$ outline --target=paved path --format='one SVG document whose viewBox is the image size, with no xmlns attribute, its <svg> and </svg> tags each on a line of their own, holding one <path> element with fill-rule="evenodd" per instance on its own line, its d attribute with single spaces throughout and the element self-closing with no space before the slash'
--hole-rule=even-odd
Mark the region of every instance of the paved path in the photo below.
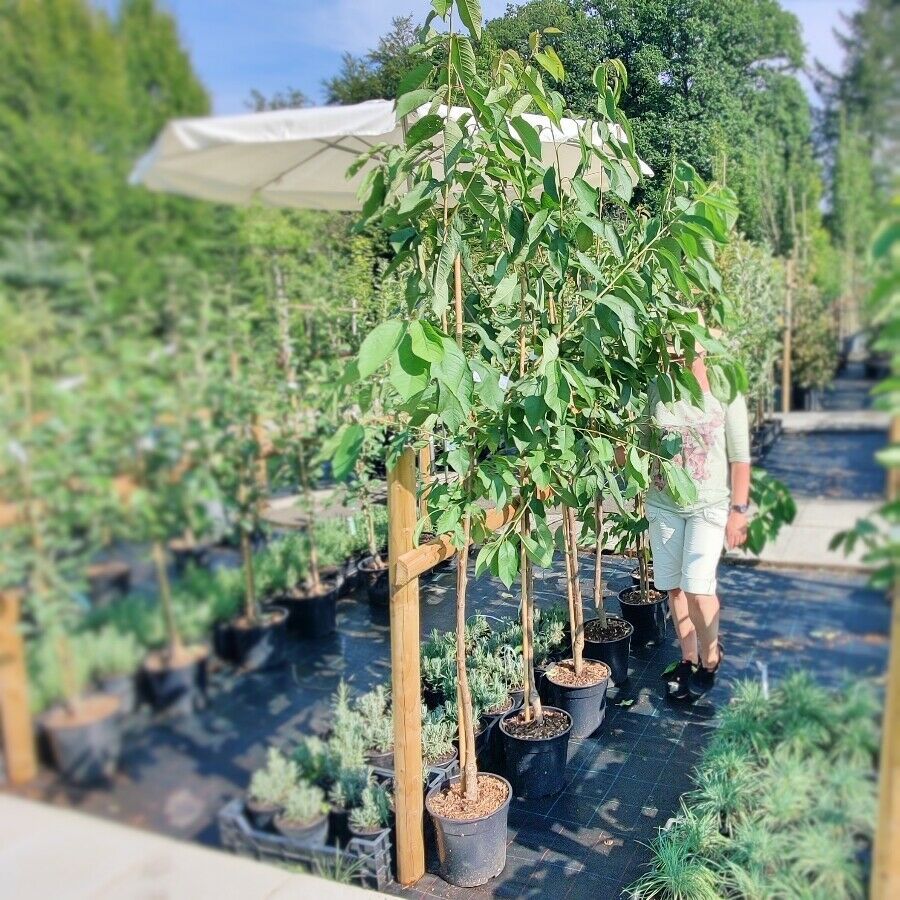
<svg viewBox="0 0 900 900">
<path fill-rule="evenodd" d="M 291 898 L 314 898 L 318 900 L 362 900 L 383 895 L 248 860 L 73 812 L 0 794 L 0 897 L 16 900 L 148 900 L 287 900 Z"/>
</svg>

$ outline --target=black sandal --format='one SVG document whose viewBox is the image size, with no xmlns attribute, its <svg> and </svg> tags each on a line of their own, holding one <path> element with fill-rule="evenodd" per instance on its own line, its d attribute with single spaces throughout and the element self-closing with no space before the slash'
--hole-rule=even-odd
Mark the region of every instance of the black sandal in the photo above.
<svg viewBox="0 0 900 900">
<path fill-rule="evenodd" d="M 719 658 L 716 666 L 712 669 L 708 669 L 702 665 L 698 666 L 694 673 L 692 681 L 692 686 L 697 692 L 701 694 L 705 693 L 714 687 L 717 675 L 719 671 L 725 656 L 724 646 L 719 641 Z"/>
<path fill-rule="evenodd" d="M 686 660 L 671 663 L 662 673 L 662 677 L 666 684 L 666 696 L 668 700 L 683 701 L 689 701 L 694 699 L 691 689 L 691 677 L 694 671 L 694 664 Z"/>
</svg>

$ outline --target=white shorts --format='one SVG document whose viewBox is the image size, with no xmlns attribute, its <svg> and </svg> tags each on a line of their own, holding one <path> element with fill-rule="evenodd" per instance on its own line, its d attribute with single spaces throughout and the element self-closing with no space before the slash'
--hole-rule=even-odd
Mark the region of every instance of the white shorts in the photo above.
<svg viewBox="0 0 900 900">
<path fill-rule="evenodd" d="M 679 588 L 689 593 L 711 595 L 716 593 L 716 570 L 724 546 L 725 530 L 729 512 L 729 503 L 722 503 L 691 512 L 679 513 L 651 505 L 647 506 L 649 537 L 653 559 L 653 580 L 657 589 L 666 591 Z"/>
</svg>

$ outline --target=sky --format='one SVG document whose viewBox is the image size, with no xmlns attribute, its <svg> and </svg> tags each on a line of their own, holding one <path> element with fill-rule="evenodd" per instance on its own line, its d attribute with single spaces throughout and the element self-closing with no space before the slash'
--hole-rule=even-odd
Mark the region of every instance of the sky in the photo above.
<svg viewBox="0 0 900 900">
<path fill-rule="evenodd" d="M 200 77 L 212 95 L 214 111 L 219 114 L 246 112 L 245 104 L 253 87 L 267 96 L 290 87 L 302 90 L 314 103 L 324 102 L 322 80 L 338 71 L 343 53 L 364 54 L 389 27 L 392 17 L 426 8 L 423 0 L 239 0 L 162 0 L 162 4 L 175 14 L 182 37 Z M 861 0 L 781 0 L 783 6 L 799 16 L 810 62 L 815 57 L 831 68 L 840 68 L 841 54 L 831 29 L 841 25 L 840 12 L 850 13 L 860 5 Z M 503 12 L 508 0 L 482 0 L 486 19 Z M 107 8 L 116 6 L 115 0 L 99 0 Z"/>
</svg>

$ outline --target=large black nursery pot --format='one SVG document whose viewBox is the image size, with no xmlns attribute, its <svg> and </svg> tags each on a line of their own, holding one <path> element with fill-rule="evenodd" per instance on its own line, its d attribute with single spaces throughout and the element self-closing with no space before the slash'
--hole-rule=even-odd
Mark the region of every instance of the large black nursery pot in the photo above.
<svg viewBox="0 0 900 900">
<path fill-rule="evenodd" d="M 599 623 L 599 619 L 591 619 L 585 622 L 585 636 L 584 657 L 604 662 L 610 669 L 610 679 L 614 685 L 621 685 L 628 680 L 630 648 L 634 628 L 632 624 L 624 619 L 619 617 L 607 615 L 607 622 L 623 632 L 621 636 L 602 640 L 593 640 L 591 634 L 594 628 L 599 629 L 599 624 L 592 626 L 591 623 Z"/>
<path fill-rule="evenodd" d="M 328 833 L 327 842 L 335 846 L 341 847 L 345 847 L 351 836 L 349 828 L 349 818 L 350 812 L 348 809 L 331 806 L 328 815 Z"/>
<path fill-rule="evenodd" d="M 234 664 L 243 670 L 262 671 L 274 668 L 282 664 L 285 660 L 288 611 L 281 606 L 267 606 L 257 622 L 253 624 L 238 622 L 232 624 L 230 638 Z"/>
<path fill-rule="evenodd" d="M 506 715 L 520 709 L 522 700 L 510 695 L 511 707 L 496 713 L 487 713 L 482 716 L 481 723 L 484 729 L 476 735 L 476 755 L 479 771 L 501 775 L 505 774 L 505 768 L 502 739 L 498 725 L 501 719 Z"/>
<path fill-rule="evenodd" d="M 632 646 L 643 646 L 647 644 L 658 644 L 664 639 L 666 628 L 667 595 L 662 591 L 660 597 L 648 603 L 633 603 L 624 597 L 636 589 L 634 588 L 629 588 L 619 592 L 618 596 L 623 618 L 633 626 L 633 632 L 631 640 Z"/>
<path fill-rule="evenodd" d="M 362 584 L 369 603 L 373 605 L 385 607 L 389 604 L 390 597 L 389 576 L 389 571 L 387 563 L 387 551 L 381 557 L 382 565 L 377 565 L 374 557 L 366 556 L 357 564 L 358 576 Z"/>
<path fill-rule="evenodd" d="M 73 715 L 62 707 L 54 708 L 41 717 L 40 724 L 46 735 L 53 764 L 64 780 L 73 785 L 87 785 L 108 780 L 115 772 L 121 752 L 120 701 L 113 695 L 97 694 L 82 698 Z"/>
<path fill-rule="evenodd" d="M 278 604 L 288 610 L 287 630 L 291 633 L 306 639 L 317 639 L 329 636 L 336 630 L 336 612 L 337 604 L 343 585 L 343 571 L 335 567 L 330 567 L 320 571 L 320 577 L 323 588 L 322 592 L 316 595 L 306 594 L 298 590 L 279 599 Z"/>
<path fill-rule="evenodd" d="M 572 721 L 570 736 L 576 738 L 585 738 L 595 733 L 603 722 L 606 706 L 606 696 L 609 680 L 609 668 L 597 661 L 585 660 L 603 666 L 606 670 L 607 675 L 595 684 L 580 686 L 565 684 L 555 680 L 553 667 L 548 671 L 545 678 L 548 684 L 549 701 L 551 705 L 568 713 Z"/>
<path fill-rule="evenodd" d="M 274 820 L 275 829 L 284 837 L 301 847 L 316 847 L 324 845 L 328 834 L 329 820 L 328 814 L 324 813 L 310 823 L 295 823 L 284 819 L 282 815 L 275 815 Z"/>
<path fill-rule="evenodd" d="M 208 651 L 203 647 L 184 648 L 183 656 L 171 662 L 163 652 L 157 651 L 148 656 L 141 671 L 141 676 L 149 702 L 157 712 L 191 714 L 206 701 Z"/>
<path fill-rule="evenodd" d="M 515 736 L 507 730 L 507 718 L 518 714 L 518 710 L 511 711 L 500 720 L 499 727 L 502 737 L 507 776 L 517 797 L 529 799 L 538 798 L 557 794 L 563 787 L 565 766 L 567 762 L 568 746 L 572 725 L 571 717 L 562 709 L 544 705 L 544 712 L 560 712 L 568 719 L 568 727 L 562 733 L 549 738 L 532 739 Z"/>
<path fill-rule="evenodd" d="M 392 747 L 390 750 L 382 752 L 375 750 L 370 750 L 366 752 L 364 757 L 367 765 L 384 770 L 393 770 L 394 766 L 394 751 Z"/>
<path fill-rule="evenodd" d="M 483 885 L 502 872 L 506 863 L 508 811 L 512 796 L 512 789 L 508 781 L 499 775 L 480 775 L 479 778 L 495 778 L 507 785 L 507 800 L 494 811 L 483 817 L 464 820 L 449 818 L 432 811 L 430 801 L 447 785 L 437 784 L 426 796 L 426 805 L 434 826 L 439 866 L 438 875 L 450 884 L 467 888 Z M 459 781 L 457 776 L 451 783 Z"/>
</svg>

